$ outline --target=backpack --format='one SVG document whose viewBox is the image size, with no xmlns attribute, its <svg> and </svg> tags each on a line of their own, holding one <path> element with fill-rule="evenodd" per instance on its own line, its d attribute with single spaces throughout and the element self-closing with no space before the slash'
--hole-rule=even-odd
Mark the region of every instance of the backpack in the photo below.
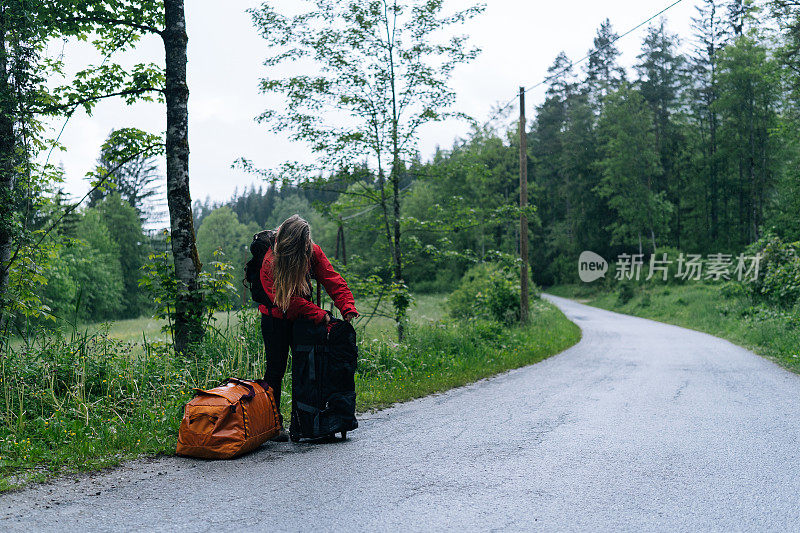
<svg viewBox="0 0 800 533">
<path fill-rule="evenodd" d="M 276 231 L 272 230 L 264 230 L 253 235 L 253 239 L 250 245 L 251 259 L 246 262 L 244 269 L 245 276 L 242 281 L 243 285 L 249 289 L 251 294 L 251 298 L 256 302 L 265 305 L 268 309 L 275 306 L 264 290 L 261 282 L 260 273 L 264 258 L 268 250 L 274 246 L 276 237 Z M 321 289 L 318 282 L 316 291 L 317 293 L 317 305 L 320 305 L 321 297 Z M 314 278 L 311 272 L 309 272 L 309 281 Z M 312 255 L 312 266 L 314 263 L 314 259 Z"/>
<path fill-rule="evenodd" d="M 260 273 L 264 257 L 269 249 L 274 246 L 275 240 L 276 232 L 272 230 L 264 230 L 254 235 L 250 246 L 251 258 L 246 264 L 244 268 L 245 277 L 242 281 L 244 286 L 249 289 L 253 300 L 268 307 L 273 307 L 273 303 L 264 290 L 261 282 Z"/>
<path fill-rule="evenodd" d="M 280 426 L 278 411 L 275 404 L 272 390 L 261 380 L 253 381 L 230 378 L 218 387 L 207 390 L 195 389 L 197 395 L 186 404 L 179 430 L 176 453 L 182 455 L 214 459 L 228 459 L 251 451 L 278 434 Z"/>
</svg>

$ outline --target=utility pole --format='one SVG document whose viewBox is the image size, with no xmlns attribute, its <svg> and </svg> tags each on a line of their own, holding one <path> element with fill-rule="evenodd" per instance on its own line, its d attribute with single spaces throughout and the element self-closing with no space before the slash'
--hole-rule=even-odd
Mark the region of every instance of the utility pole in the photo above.
<svg viewBox="0 0 800 533">
<path fill-rule="evenodd" d="M 337 237 L 335 253 L 335 259 L 338 261 L 340 257 L 339 250 L 340 252 L 340 246 L 341 244 L 342 256 L 342 261 L 344 266 L 347 266 L 347 262 L 345 242 L 345 238 L 343 228 L 343 224 L 340 222 L 338 226 L 337 233 Z"/>
<path fill-rule="evenodd" d="M 520 284 L 520 321 L 524 326 L 528 321 L 528 313 L 529 309 L 528 294 L 528 238 L 527 234 L 528 226 L 527 217 L 524 210 L 527 205 L 527 144 L 525 110 L 525 87 L 519 87 L 519 108 L 520 112 L 519 127 L 520 192 L 520 208 L 523 210 L 520 215 L 520 251 L 521 261 Z"/>
</svg>

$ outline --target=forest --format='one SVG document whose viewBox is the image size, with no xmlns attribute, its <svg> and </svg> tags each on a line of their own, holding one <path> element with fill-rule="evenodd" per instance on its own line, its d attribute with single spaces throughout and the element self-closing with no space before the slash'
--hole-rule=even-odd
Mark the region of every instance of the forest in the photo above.
<svg viewBox="0 0 800 533">
<path fill-rule="evenodd" d="M 766 252 L 767 278 L 750 291 L 754 299 L 796 312 L 800 294 L 800 1 L 701 0 L 689 36 L 673 35 L 662 17 L 647 25 L 632 69 L 620 64 L 619 31 L 608 19 L 601 23 L 584 60 L 557 53 L 544 79 L 545 96 L 528 108 L 527 139 L 528 207 L 519 208 L 519 135 L 514 106 L 497 106 L 488 122 L 465 116 L 457 108 L 451 73 L 480 54 L 466 36 L 435 43 L 435 35 L 482 15 L 480 4 L 443 16 L 444 2 L 316 2 L 312 15 L 289 15 L 268 3 L 248 12 L 264 46 L 263 78 L 254 92 L 282 96 L 286 105 L 265 110 L 258 122 L 310 148 L 318 162 L 263 169 L 244 157 L 232 163 L 251 174 L 253 183 L 227 199 L 190 197 L 186 59 L 187 29 L 182 0 L 3 1 L 0 18 L 0 323 L 4 364 L 20 383 L 39 374 L 55 376 L 48 390 L 65 403 L 34 395 L 26 416 L 19 389 L 4 384 L 5 424 L 19 434 L 47 432 L 56 419 L 66 435 L 91 433 L 98 443 L 108 436 L 106 418 L 117 412 L 142 422 L 130 427 L 119 447 L 132 450 L 141 427 L 155 428 L 148 450 L 165 451 L 174 435 L 164 412 L 175 414 L 188 390 L 235 370 L 254 372 L 263 361 L 257 332 L 240 330 L 230 336 L 216 320 L 221 312 L 243 311 L 236 320 L 255 331 L 254 305 L 240 279 L 253 234 L 298 213 L 311 222 L 312 236 L 347 279 L 362 307 L 364 326 L 374 317 L 391 322 L 392 342 L 363 346 L 366 373 L 383 386 L 405 370 L 411 375 L 445 363 L 419 363 L 422 351 L 443 358 L 444 349 L 465 350 L 499 341 L 501 333 L 522 343 L 519 278 L 520 216 L 527 215 L 532 307 L 559 337 L 539 344 L 554 352 L 576 341 L 578 335 L 535 298 L 541 288 L 578 283 L 577 258 L 586 249 L 610 259 L 620 254 Z M 73 197 L 63 185 L 64 172 L 50 155 L 63 148 L 47 124 L 110 99 L 162 102 L 166 127 L 161 135 L 124 126 L 124 116 L 100 149 L 85 197 Z M 159 319 L 170 335 L 164 343 L 145 338 L 134 349 L 86 326 L 140 317 Z M 470 133 L 428 155 L 417 150 L 418 133 L 426 124 L 453 119 L 470 123 Z M 105 60 L 66 74 L 63 58 L 49 53 L 48 43 L 70 39 L 88 41 Z M 161 37 L 166 59 L 122 67 L 115 55 L 133 49 L 146 34 Z M 417 325 L 409 314 L 433 300 L 444 302 L 452 322 L 440 332 Z M 279 66 L 313 57 L 320 75 L 282 75 Z M 163 411 L 129 400 L 145 388 Z M 449 379 L 419 387 L 419 395 L 464 381 Z M 0 450 L 24 462 L 28 455 L 0 442 Z M 316 115 L 330 105 L 348 122 Z M 71 401 L 72 418 L 52 414 Z M 472 336 L 469 344 L 455 338 L 462 327 Z M 373 406 L 393 400 L 376 392 Z M 59 439 L 41 437 L 42 450 Z"/>
</svg>

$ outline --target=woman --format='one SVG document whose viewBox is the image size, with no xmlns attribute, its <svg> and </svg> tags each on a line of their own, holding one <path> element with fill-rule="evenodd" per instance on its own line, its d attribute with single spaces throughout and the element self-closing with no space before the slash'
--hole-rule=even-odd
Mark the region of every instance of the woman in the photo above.
<svg viewBox="0 0 800 533">
<path fill-rule="evenodd" d="M 311 277 L 315 278 L 324 287 L 345 320 L 349 321 L 358 316 L 353 296 L 344 279 L 334 269 L 320 247 L 311 240 L 309 223 L 298 215 L 293 215 L 279 226 L 273 247 L 265 254 L 260 273 L 262 285 L 273 305 L 260 305 L 262 334 L 266 353 L 266 367 L 265 380 L 272 389 L 276 404 L 280 410 L 281 384 L 286 370 L 292 330 L 293 321 L 302 318 L 311 320 L 318 324 L 329 324 L 331 315 L 312 302 Z M 288 437 L 281 418 L 281 432 L 274 440 L 287 441 Z"/>
</svg>

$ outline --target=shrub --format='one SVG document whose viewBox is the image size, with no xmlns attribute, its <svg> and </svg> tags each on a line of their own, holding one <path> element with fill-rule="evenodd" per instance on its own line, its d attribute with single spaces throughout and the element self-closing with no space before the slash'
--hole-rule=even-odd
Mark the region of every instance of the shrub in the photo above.
<svg viewBox="0 0 800 533">
<path fill-rule="evenodd" d="M 547 267 L 546 272 L 553 281 L 553 283 L 558 285 L 563 284 L 574 283 L 576 280 L 575 262 L 572 257 L 568 257 L 563 255 L 559 255 L 550 262 Z"/>
<path fill-rule="evenodd" d="M 519 320 L 520 310 L 520 290 L 517 274 L 511 268 L 501 266 L 495 263 L 480 263 L 467 270 L 458 287 L 448 298 L 447 304 L 450 315 L 456 318 L 488 318 L 506 324 L 510 324 Z M 532 293 L 536 294 L 536 287 L 531 283 Z"/>
<path fill-rule="evenodd" d="M 449 293 L 459 284 L 459 274 L 455 273 L 452 269 L 442 269 L 437 271 L 435 277 L 427 279 L 421 279 L 409 283 L 414 294 L 430 294 Z"/>
<path fill-rule="evenodd" d="M 626 304 L 632 300 L 635 295 L 635 291 L 634 287 L 632 283 L 623 283 L 619 286 L 618 297 L 618 302 L 622 305 Z"/>
<path fill-rule="evenodd" d="M 754 281 L 745 283 L 746 289 L 754 300 L 777 305 L 785 309 L 790 309 L 800 303 L 800 252 L 800 242 L 787 243 L 781 240 L 777 235 L 768 234 L 748 248 L 747 255 L 754 255 L 761 252 L 761 259 L 758 278 Z"/>
<path fill-rule="evenodd" d="M 649 292 L 645 292 L 643 295 L 640 303 L 641 307 L 648 307 L 652 304 L 651 297 Z"/>
</svg>

